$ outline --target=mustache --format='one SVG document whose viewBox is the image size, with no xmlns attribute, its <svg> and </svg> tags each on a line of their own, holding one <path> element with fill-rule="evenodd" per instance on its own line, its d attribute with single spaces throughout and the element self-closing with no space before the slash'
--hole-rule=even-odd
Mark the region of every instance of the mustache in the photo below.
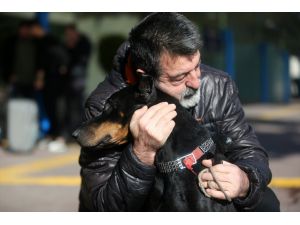
<svg viewBox="0 0 300 225">
<path fill-rule="evenodd" d="M 182 94 L 181 99 L 189 99 L 193 97 L 197 92 L 197 89 L 192 89 L 194 88 L 187 87 L 186 89 Z"/>
</svg>

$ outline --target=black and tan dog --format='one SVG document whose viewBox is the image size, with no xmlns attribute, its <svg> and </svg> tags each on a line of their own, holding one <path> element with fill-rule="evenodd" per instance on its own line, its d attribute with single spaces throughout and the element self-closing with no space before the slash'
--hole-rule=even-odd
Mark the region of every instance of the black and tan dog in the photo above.
<svg viewBox="0 0 300 225">
<path fill-rule="evenodd" d="M 143 210 L 156 211 L 235 211 L 231 202 L 208 198 L 202 193 L 198 185 L 198 180 L 197 175 L 201 168 L 201 160 L 215 155 L 216 147 L 207 129 L 199 124 L 190 114 L 186 109 L 181 106 L 177 100 L 162 92 L 155 88 L 153 80 L 151 76 L 143 75 L 140 79 L 139 84 L 127 87 L 115 93 L 107 100 L 102 114 L 87 122 L 75 131 L 73 135 L 82 147 L 97 149 L 104 151 L 117 145 L 121 145 L 130 142 L 131 137 L 129 129 L 129 122 L 135 110 L 145 105 L 151 106 L 160 102 L 166 102 L 176 104 L 176 109 L 177 115 L 174 120 L 176 125 L 165 144 L 156 155 L 155 163 L 158 171 L 152 191 L 149 196 L 146 206 Z"/>
</svg>

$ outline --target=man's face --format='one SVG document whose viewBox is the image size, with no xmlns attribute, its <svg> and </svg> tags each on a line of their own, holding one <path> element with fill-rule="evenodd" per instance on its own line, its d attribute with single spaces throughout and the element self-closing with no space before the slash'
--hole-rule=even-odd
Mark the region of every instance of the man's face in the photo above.
<svg viewBox="0 0 300 225">
<path fill-rule="evenodd" d="M 200 96 L 199 92 L 200 82 L 200 78 L 199 80 L 201 74 L 199 66 L 200 64 L 200 53 L 198 50 L 194 55 L 188 56 L 173 56 L 166 52 L 161 55 L 160 63 L 161 71 L 162 71 L 157 80 L 156 83 L 157 88 L 179 100 L 182 105 L 187 108 L 195 106 L 199 101 Z"/>
</svg>

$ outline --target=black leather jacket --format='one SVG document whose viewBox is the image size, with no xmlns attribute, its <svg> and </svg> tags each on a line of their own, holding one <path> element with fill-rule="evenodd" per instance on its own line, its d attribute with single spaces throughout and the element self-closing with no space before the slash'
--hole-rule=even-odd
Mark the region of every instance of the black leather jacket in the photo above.
<svg viewBox="0 0 300 225">
<path fill-rule="evenodd" d="M 268 156 L 258 141 L 251 126 L 245 121 L 244 114 L 238 95 L 238 91 L 234 83 L 226 73 L 212 68 L 205 65 L 201 65 L 201 81 L 200 92 L 201 96 L 200 101 L 194 113 L 195 118 L 202 118 L 203 123 L 213 130 L 217 131 L 231 138 L 233 142 L 231 148 L 227 150 L 226 155 L 230 162 L 234 163 L 247 173 L 250 181 L 250 188 L 247 197 L 234 199 L 234 204 L 238 210 L 251 210 L 260 202 L 263 193 L 271 179 L 271 172 L 268 165 Z M 147 204 L 146 200 L 152 186 L 157 169 L 153 166 L 148 166 L 139 161 L 132 151 L 130 144 L 126 146 L 121 146 L 117 149 L 99 151 L 82 148 L 79 161 L 81 168 L 81 175 L 82 181 L 80 193 L 80 211 L 143 211 L 143 206 Z M 100 83 L 87 100 L 85 110 L 85 115 L 87 120 L 97 115 L 101 114 L 105 101 L 116 91 L 126 86 L 121 75 L 123 71 L 127 45 L 123 45 L 119 50 L 114 60 L 114 68 L 102 83 Z"/>
</svg>

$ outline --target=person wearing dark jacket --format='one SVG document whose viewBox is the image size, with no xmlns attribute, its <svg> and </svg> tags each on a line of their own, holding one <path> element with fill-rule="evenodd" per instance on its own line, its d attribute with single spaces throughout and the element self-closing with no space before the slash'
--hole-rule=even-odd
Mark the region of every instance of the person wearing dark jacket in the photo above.
<svg viewBox="0 0 300 225">
<path fill-rule="evenodd" d="M 201 64 L 200 50 L 201 44 L 199 33 L 194 24 L 185 17 L 177 13 L 152 13 L 131 30 L 129 40 L 120 47 L 114 59 L 114 66 L 111 72 L 101 84 L 92 92 L 85 105 L 85 119 L 89 120 L 101 114 L 106 100 L 114 93 L 130 84 L 136 74 L 142 74 L 152 75 L 156 83 L 156 87 L 174 97 L 204 125 L 214 132 L 220 133 L 231 139 L 233 143 L 225 153 L 228 160 L 218 165 L 212 166 L 212 160 L 205 160 L 201 163 L 207 167 L 213 167 L 217 177 L 229 197 L 233 199 L 234 207 L 239 211 L 279 211 L 279 203 L 275 195 L 267 186 L 271 179 L 267 153 L 259 143 L 253 129 L 246 123 L 243 110 L 238 95 L 238 90 L 228 74 L 205 65 Z M 160 103 L 149 108 L 144 107 L 135 111 L 130 123 L 130 130 L 134 141 L 126 146 L 100 151 L 82 148 L 79 161 L 81 168 L 81 183 L 79 211 L 144 211 L 147 207 L 147 197 L 151 192 L 157 170 L 154 163 L 155 154 L 165 142 L 175 125 L 173 119 L 176 115 L 174 104 Z M 215 183 L 211 173 L 204 173 L 200 178 L 208 194 L 217 199 L 226 199 Z"/>
<path fill-rule="evenodd" d="M 86 80 L 87 69 L 91 51 L 91 44 L 89 39 L 85 35 L 80 33 L 74 24 L 71 24 L 65 27 L 65 47 L 69 56 L 69 62 L 67 66 L 66 83 L 65 91 L 66 101 L 66 106 L 73 114 L 65 113 L 64 117 L 66 128 L 67 133 L 75 129 L 75 127 L 79 125 L 81 121 L 84 104 L 84 88 Z"/>
</svg>

